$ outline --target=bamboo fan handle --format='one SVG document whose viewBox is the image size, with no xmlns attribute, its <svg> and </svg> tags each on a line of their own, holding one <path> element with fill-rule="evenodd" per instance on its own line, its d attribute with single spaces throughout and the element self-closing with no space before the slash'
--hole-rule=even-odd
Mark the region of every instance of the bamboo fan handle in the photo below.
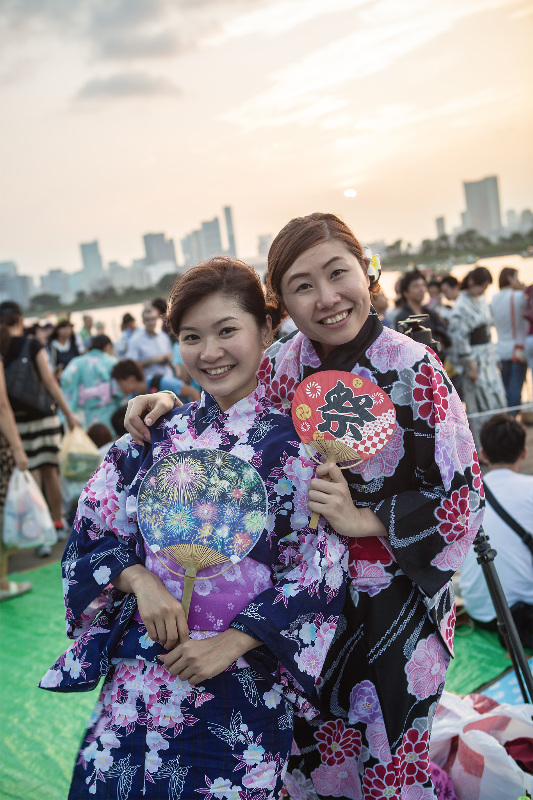
<svg viewBox="0 0 533 800">
<path fill-rule="evenodd" d="M 312 515 L 309 525 L 310 529 L 316 530 L 318 523 L 320 515 L 316 512 L 315 511 Z M 331 482 L 331 478 L 327 475 L 322 479 Z"/>
<path fill-rule="evenodd" d="M 186 621 L 188 618 L 189 611 L 197 570 L 197 569 L 194 563 L 189 563 L 186 568 L 184 579 L 184 585 L 181 603 L 185 613 Z"/>
</svg>

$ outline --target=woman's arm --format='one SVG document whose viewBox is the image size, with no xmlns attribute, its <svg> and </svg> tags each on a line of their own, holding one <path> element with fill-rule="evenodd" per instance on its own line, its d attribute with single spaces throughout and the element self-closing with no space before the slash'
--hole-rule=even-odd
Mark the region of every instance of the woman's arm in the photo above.
<svg viewBox="0 0 533 800">
<path fill-rule="evenodd" d="M 0 360 L 0 432 L 5 436 L 17 467 L 23 471 L 27 469 L 28 463 L 28 459 L 24 450 L 22 443 L 16 424 L 13 412 L 8 398 L 5 381 L 5 377 L 3 364 Z"/>
<path fill-rule="evenodd" d="M 67 403 L 60 387 L 53 375 L 50 369 L 44 348 L 37 353 L 36 362 L 40 377 L 45 387 L 50 394 L 57 405 L 65 416 L 69 429 L 71 429 L 80 423 L 78 417 L 72 412 Z"/>
<path fill-rule="evenodd" d="M 142 446 L 144 443 L 152 441 L 150 431 L 147 425 L 151 425 L 158 419 L 172 410 L 175 406 L 174 398 L 167 392 L 158 392 L 152 394 L 140 395 L 130 400 L 128 404 L 124 422 L 127 431 L 137 443 Z"/>
</svg>

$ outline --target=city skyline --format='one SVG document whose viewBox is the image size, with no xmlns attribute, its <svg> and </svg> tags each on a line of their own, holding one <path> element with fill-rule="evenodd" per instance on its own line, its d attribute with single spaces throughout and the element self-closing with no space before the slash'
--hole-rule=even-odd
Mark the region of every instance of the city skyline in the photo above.
<svg viewBox="0 0 533 800">
<path fill-rule="evenodd" d="M 457 225 L 463 203 L 461 182 L 498 174 L 503 212 L 531 207 L 533 112 L 531 108 L 533 8 L 526 0 L 387 0 L 239 0 L 205 0 L 197 4 L 179 0 L 146 0 L 142 4 L 119 0 L 43 0 L 40 4 L 10 3 L 0 11 L 0 30 L 4 44 L 0 66 L 0 101 L 3 111 L 1 260 L 15 260 L 23 272 L 36 276 L 57 265 L 70 272 L 79 266 L 78 242 L 98 241 L 108 261 L 121 263 L 140 253 L 139 231 L 162 231 L 177 242 L 213 209 L 231 202 L 236 220 L 234 234 L 241 257 L 253 256 L 258 235 L 274 234 L 292 217 L 323 209 L 342 215 L 362 241 L 403 239 L 415 243 L 434 235 L 434 219 L 444 216 L 449 230 Z"/>
</svg>

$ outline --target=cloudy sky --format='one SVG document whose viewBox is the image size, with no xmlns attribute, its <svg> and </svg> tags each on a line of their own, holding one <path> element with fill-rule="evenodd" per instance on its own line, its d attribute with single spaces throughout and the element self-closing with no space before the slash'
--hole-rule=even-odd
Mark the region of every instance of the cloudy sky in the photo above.
<svg viewBox="0 0 533 800">
<path fill-rule="evenodd" d="M 257 234 L 276 232 L 289 218 L 321 209 L 341 214 L 363 241 L 403 239 L 414 243 L 435 235 L 434 217 L 444 215 L 450 231 L 464 206 L 462 181 L 499 174 L 502 209 L 533 207 L 533 116 L 531 94 L 533 79 L 533 3 L 527 0 L 0 0 L 2 55 L 0 70 L 0 102 L 2 111 L 0 260 L 15 260 L 24 274 L 40 274 L 55 266 L 72 271 L 80 268 L 79 242 L 98 239 L 105 259 L 126 263 L 142 255 L 142 233 L 163 231 L 177 241 L 202 221 L 222 214 L 222 205 L 233 205 L 239 256 L 255 255 Z M 345 189 L 356 189 L 356 198 L 344 198 Z"/>
</svg>

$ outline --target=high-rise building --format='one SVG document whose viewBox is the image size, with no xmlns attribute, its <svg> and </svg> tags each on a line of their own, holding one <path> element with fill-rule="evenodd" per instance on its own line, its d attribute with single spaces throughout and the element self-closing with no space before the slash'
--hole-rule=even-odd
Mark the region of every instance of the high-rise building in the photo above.
<svg viewBox="0 0 533 800">
<path fill-rule="evenodd" d="M 100 280 L 103 276 L 104 271 L 103 264 L 99 249 L 98 240 L 93 242 L 80 244 L 80 248 L 83 262 L 83 270 L 85 278 L 89 285 Z"/>
<path fill-rule="evenodd" d="M 271 244 L 274 238 L 272 234 L 262 234 L 258 236 L 257 249 L 258 255 L 265 256 L 267 255 Z"/>
<path fill-rule="evenodd" d="M 489 235 L 499 233 L 502 229 L 498 182 L 497 176 L 490 176 L 478 181 L 463 183 L 465 194 L 468 227 L 476 230 L 482 234 Z"/>
<path fill-rule="evenodd" d="M 439 217 L 435 219 L 437 231 L 437 235 L 440 239 L 440 237 L 445 236 L 445 218 L 443 217 Z"/>
<path fill-rule="evenodd" d="M 211 220 L 201 222 L 201 232 L 202 254 L 202 258 L 209 258 L 216 255 L 222 255 L 223 253 L 221 238 L 220 226 L 218 217 L 215 217 Z"/>
<path fill-rule="evenodd" d="M 167 239 L 163 233 L 150 233 L 143 236 L 146 256 L 146 264 L 147 266 L 163 262 L 170 262 L 176 267 L 176 259 L 174 243 L 172 239 Z"/>
<path fill-rule="evenodd" d="M 18 271 L 16 263 L 12 261 L 5 261 L 0 263 L 0 278 L 4 278 L 13 277 L 17 275 Z"/>
<path fill-rule="evenodd" d="M 227 232 L 228 242 L 228 247 L 227 254 L 229 257 L 236 258 L 236 248 L 232 216 L 232 210 L 230 206 L 226 206 L 223 210 L 224 212 Z"/>
</svg>

